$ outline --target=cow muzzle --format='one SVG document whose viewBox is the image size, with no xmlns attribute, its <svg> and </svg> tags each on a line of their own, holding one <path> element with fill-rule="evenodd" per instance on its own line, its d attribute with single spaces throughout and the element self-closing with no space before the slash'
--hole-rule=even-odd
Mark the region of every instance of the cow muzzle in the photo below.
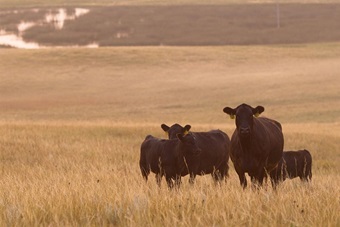
<svg viewBox="0 0 340 227">
<path fill-rule="evenodd" d="M 241 127 L 239 130 L 239 132 L 240 136 L 244 137 L 248 137 L 250 134 L 250 128 L 248 127 Z"/>
</svg>

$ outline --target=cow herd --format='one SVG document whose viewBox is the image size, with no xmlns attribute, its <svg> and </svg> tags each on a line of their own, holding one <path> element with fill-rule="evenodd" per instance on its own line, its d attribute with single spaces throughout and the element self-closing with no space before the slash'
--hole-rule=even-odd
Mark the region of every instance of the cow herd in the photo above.
<svg viewBox="0 0 340 227">
<path fill-rule="evenodd" d="M 189 175 L 189 182 L 193 185 L 196 175 L 200 175 L 211 174 L 216 183 L 220 182 L 227 178 L 229 167 L 228 163 L 230 158 L 239 177 L 240 183 L 243 188 L 247 187 L 246 172 L 250 177 L 252 184 L 256 186 L 261 186 L 264 180 L 269 176 L 274 189 L 278 184 L 288 178 L 300 177 L 302 181 L 310 181 L 312 176 L 312 159 L 311 155 L 307 150 L 291 151 L 283 151 L 284 141 L 281 124 L 274 120 L 258 116 L 264 111 L 264 107 L 260 106 L 254 108 L 246 104 L 242 104 L 235 108 L 225 107 L 222 111 L 229 115 L 231 119 L 235 119 L 236 128 L 231 138 L 224 132 L 220 130 L 213 130 L 206 132 L 192 132 L 190 125 L 182 126 L 176 123 L 170 127 L 164 124 L 160 127 L 168 134 L 168 139 L 160 139 L 149 134 L 141 144 L 139 165 L 144 179 L 148 181 L 148 176 L 152 171 L 156 176 L 156 182 L 160 186 L 162 177 L 164 176 L 169 188 L 178 187 L 181 183 L 181 176 Z"/>
</svg>

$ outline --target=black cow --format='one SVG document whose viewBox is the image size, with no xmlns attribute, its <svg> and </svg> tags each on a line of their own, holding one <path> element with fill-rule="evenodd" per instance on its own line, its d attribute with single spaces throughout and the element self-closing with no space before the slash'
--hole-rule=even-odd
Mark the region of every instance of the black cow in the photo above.
<svg viewBox="0 0 340 227">
<path fill-rule="evenodd" d="M 278 164 L 278 168 L 271 172 L 270 174 L 271 180 L 275 182 L 276 184 L 281 181 L 283 181 L 288 178 L 292 179 L 293 178 L 299 177 L 302 181 L 310 181 L 312 177 L 312 157 L 309 151 L 304 149 L 305 150 L 291 151 L 284 151 L 283 154 L 282 158 Z"/>
<path fill-rule="evenodd" d="M 175 138 L 177 133 L 182 133 L 187 134 L 192 136 L 196 139 L 196 143 L 202 152 L 198 155 L 193 156 L 191 155 L 185 155 L 185 159 L 189 170 L 190 176 L 189 183 L 194 183 L 195 176 L 198 175 L 211 174 L 216 183 L 217 182 L 222 181 L 228 174 L 229 165 L 228 167 L 230 144 L 230 140 L 227 134 L 219 130 L 214 130 L 207 132 L 189 132 L 191 126 L 187 125 L 183 127 L 179 124 L 175 124 L 170 127 L 162 123 L 161 127 L 164 131 L 168 133 L 169 140 Z"/>
<path fill-rule="evenodd" d="M 244 174 L 247 173 L 251 178 L 252 182 L 258 185 L 262 185 L 264 177 L 270 172 L 276 168 L 282 156 L 284 142 L 281 124 L 274 120 L 262 117 L 256 117 L 264 111 L 264 107 L 260 106 L 254 108 L 246 104 L 242 104 L 234 109 L 229 107 L 226 107 L 222 110 L 233 119 L 236 117 L 235 124 L 236 122 L 236 128 L 231 139 L 231 152 L 230 156 L 240 180 L 241 185 L 245 188 L 247 185 L 247 181 Z"/>
<path fill-rule="evenodd" d="M 178 187 L 181 182 L 181 176 L 185 176 L 189 173 L 187 166 L 185 162 L 184 156 L 195 156 L 200 153 L 200 149 L 197 147 L 195 139 L 192 135 L 187 135 L 177 134 L 177 139 L 167 140 L 163 139 L 159 139 L 150 135 L 147 136 L 141 145 L 140 162 L 139 162 L 142 175 L 147 182 L 150 171 L 156 174 L 156 180 L 158 185 L 160 186 L 162 176 L 165 175 L 166 181 L 170 189 L 174 186 L 173 180 Z"/>
</svg>

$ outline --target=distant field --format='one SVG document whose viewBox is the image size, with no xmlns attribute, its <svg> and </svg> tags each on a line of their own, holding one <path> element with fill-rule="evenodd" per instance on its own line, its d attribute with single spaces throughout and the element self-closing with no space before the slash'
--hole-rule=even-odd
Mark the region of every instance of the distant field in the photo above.
<svg viewBox="0 0 340 227">
<path fill-rule="evenodd" d="M 185 47 L 116 47 L 92 49 L 69 48 L 32 50 L 0 49 L 0 226 L 6 226 L 85 226 L 89 225 L 150 226 L 340 226 L 339 192 L 340 132 L 340 43 L 326 44 L 255 46 Z M 266 109 L 262 116 L 274 118 L 282 123 L 285 140 L 285 149 L 309 149 L 313 157 L 313 180 L 311 184 L 303 184 L 298 179 L 285 181 L 275 193 L 269 186 L 257 191 L 241 188 L 231 163 L 229 180 L 220 186 L 215 186 L 210 176 L 198 177 L 195 185 L 191 187 L 188 182 L 188 177 L 184 177 L 181 189 L 177 191 L 168 191 L 163 180 L 162 188 L 158 189 L 152 174 L 148 183 L 143 182 L 138 165 L 140 144 L 148 133 L 165 138 L 160 128 L 161 123 L 192 124 L 192 131 L 203 131 L 219 128 L 231 135 L 235 124 L 221 110 L 226 106 L 235 106 L 244 102 L 253 105 L 263 105 Z"/>
<path fill-rule="evenodd" d="M 26 50 L 2 49 L 0 53 L 0 103 L 3 107 L 0 111 L 1 118 L 8 120 L 89 120 L 138 121 L 158 123 L 159 119 L 173 121 L 182 121 L 214 123 L 224 122 L 225 117 L 221 111 L 224 105 L 236 105 L 241 102 L 260 103 L 268 108 L 268 114 L 285 122 L 321 122 L 339 122 L 339 62 L 340 44 L 324 44 L 280 46 L 171 47 L 130 47 L 102 48 L 91 50 L 75 48 L 67 49 L 47 49 L 27 51 Z"/>
<path fill-rule="evenodd" d="M 66 5 L 44 7 L 40 6 L 36 11 L 35 7 L 27 8 L 17 8 L 14 12 L 4 8 L 0 10 L 0 29 L 19 35 L 18 24 L 22 22 L 34 22 L 40 24 L 29 28 L 21 34 L 26 41 L 39 43 L 44 46 L 63 46 L 86 45 L 95 43 L 101 46 L 164 46 L 234 45 L 296 44 L 301 43 L 340 42 L 340 4 L 335 3 L 325 4 L 293 4 L 286 3 L 280 5 L 280 23 L 277 22 L 276 4 L 228 4 L 220 5 L 216 4 L 200 5 L 133 5 L 122 5 L 118 4 L 107 6 L 89 5 L 76 5 L 88 8 L 89 13 L 74 20 L 66 21 L 63 29 L 59 30 L 54 28 L 51 24 L 42 22 L 46 13 L 52 11 L 57 12 L 59 7 L 65 7 L 70 12 L 74 11 L 74 7 Z"/>
</svg>

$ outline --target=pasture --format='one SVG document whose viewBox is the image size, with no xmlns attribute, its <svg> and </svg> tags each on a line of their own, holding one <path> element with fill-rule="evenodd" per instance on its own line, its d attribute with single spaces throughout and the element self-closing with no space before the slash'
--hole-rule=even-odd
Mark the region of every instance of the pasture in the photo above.
<svg viewBox="0 0 340 227">
<path fill-rule="evenodd" d="M 17 24 L 24 18 L 30 19 L 41 15 L 50 8 L 91 7 L 89 14 L 65 26 L 63 31 L 49 33 L 48 29 L 27 30 L 26 38 L 46 44 L 87 44 L 95 33 L 102 46 L 132 44 L 122 40 L 112 39 L 117 29 L 136 29 L 143 35 L 132 40 L 135 45 L 153 44 L 158 46 L 104 47 L 96 49 L 66 48 L 48 48 L 28 51 L 0 47 L 0 226 L 340 226 L 340 178 L 339 174 L 340 150 L 340 47 L 338 31 L 339 0 L 287 0 L 282 6 L 282 26 L 279 31 L 275 27 L 275 0 L 194 0 L 116 0 L 49 0 L 0 0 L 1 26 L 12 32 L 17 32 Z M 266 108 L 262 115 L 278 120 L 282 123 L 286 150 L 309 149 L 313 158 L 313 178 L 310 184 L 302 183 L 299 179 L 287 180 L 274 191 L 269 184 L 258 190 L 242 189 L 231 161 L 228 180 L 221 185 L 215 185 L 210 175 L 196 178 L 194 186 L 189 185 L 187 176 L 183 178 L 181 188 L 177 190 L 169 190 L 164 179 L 159 189 L 152 173 L 147 183 L 143 181 L 138 164 L 141 144 L 147 134 L 167 138 L 159 125 L 176 123 L 192 125 L 192 131 L 204 131 L 219 128 L 231 136 L 236 125 L 222 110 L 226 105 L 235 107 L 244 102 L 253 106 L 262 105 Z M 238 15 L 236 10 L 227 11 L 232 19 L 226 31 L 218 27 L 230 22 L 215 23 L 226 17 L 215 10 L 230 10 L 230 4 L 249 15 Z M 19 6 L 22 10 L 42 7 L 40 14 L 6 14 Z M 157 13 L 145 23 L 134 23 L 151 9 Z M 118 20 L 120 14 L 124 14 L 127 24 L 119 25 L 109 22 Z M 193 24 L 187 23 L 198 15 L 202 19 Z M 236 43 L 248 46 L 212 46 Z M 169 24 L 175 28 L 166 34 Z M 169 46 L 160 46 L 166 38 Z M 105 33 L 109 28 L 114 28 L 112 33 Z M 277 45 L 253 45 L 272 43 Z"/>
<path fill-rule="evenodd" d="M 340 43 L 262 46 L 176 47 L 113 47 L 94 49 L 71 48 L 31 50 L 1 49 L 0 54 L 0 221 L 1 226 L 63 225 L 80 226 L 88 225 L 113 226 L 298 226 L 340 226 L 340 199 L 339 195 L 340 129 Z M 302 183 L 299 179 L 287 180 L 274 192 L 270 185 L 256 191 L 250 189 L 242 190 L 231 162 L 229 172 L 230 178 L 220 186 L 214 185 L 211 176 L 197 177 L 194 187 L 189 185 L 188 176 L 184 177 L 180 190 L 168 191 L 164 178 L 160 189 L 152 175 L 147 183 L 143 181 L 138 165 L 140 144 L 148 134 L 166 138 L 159 125 L 176 123 L 193 125 L 191 131 L 204 131 L 216 128 L 225 131 L 230 137 L 235 127 L 234 122 L 221 111 L 226 106 L 235 106 L 244 102 L 253 105 L 263 105 L 266 109 L 262 115 L 276 119 L 282 123 L 286 150 L 309 149 L 313 157 L 313 178 L 311 184 Z"/>
</svg>

